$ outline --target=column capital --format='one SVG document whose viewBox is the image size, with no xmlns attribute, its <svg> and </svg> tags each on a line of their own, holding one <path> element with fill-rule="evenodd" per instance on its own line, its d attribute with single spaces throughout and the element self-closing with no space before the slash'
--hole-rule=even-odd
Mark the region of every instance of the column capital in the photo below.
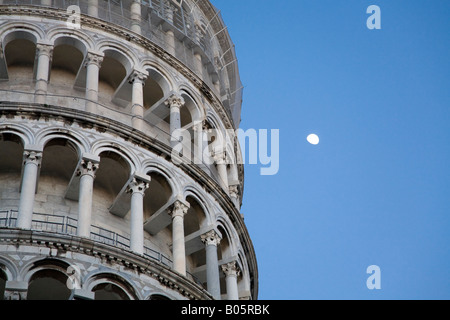
<svg viewBox="0 0 450 320">
<path fill-rule="evenodd" d="M 238 186 L 239 185 L 230 185 L 229 187 L 229 191 L 230 197 L 235 198 L 239 197 L 238 196 L 239 191 Z"/>
<path fill-rule="evenodd" d="M 41 55 L 45 55 L 49 57 L 52 55 L 54 46 L 49 44 L 39 43 L 37 43 L 36 48 L 36 52 L 38 56 Z"/>
<path fill-rule="evenodd" d="M 144 179 L 140 177 L 135 176 L 129 184 L 126 192 L 131 194 L 138 193 L 144 195 L 145 191 L 149 188 L 149 180 Z"/>
<path fill-rule="evenodd" d="M 93 64 L 100 68 L 103 61 L 104 57 L 102 54 L 93 52 L 88 52 L 86 56 L 86 61 L 85 65 L 86 67 L 91 64 Z"/>
<path fill-rule="evenodd" d="M 215 230 L 211 230 L 206 233 L 202 235 L 201 236 L 201 241 L 206 245 L 212 245 L 217 247 L 220 243 L 221 239 L 217 232 Z"/>
<path fill-rule="evenodd" d="M 34 164 L 38 166 L 41 164 L 43 152 L 39 151 L 29 150 L 25 150 L 23 155 L 24 159 L 24 164 L 28 164 L 30 163 Z"/>
<path fill-rule="evenodd" d="M 206 34 L 206 31 L 204 27 L 201 23 L 201 22 L 197 20 L 194 22 L 195 34 L 197 38 L 197 41 L 200 42 Z"/>
<path fill-rule="evenodd" d="M 240 274 L 240 270 L 236 263 L 236 261 L 232 261 L 223 265 L 221 265 L 222 270 L 228 278 L 228 276 L 233 276 L 238 277 Z"/>
<path fill-rule="evenodd" d="M 129 77 L 128 80 L 130 84 L 137 83 L 144 84 L 148 77 L 148 75 L 146 72 L 137 70 L 133 70 L 133 71 Z"/>
<path fill-rule="evenodd" d="M 204 120 L 202 122 L 202 129 L 205 131 L 210 131 L 212 128 L 211 124 L 208 122 L 210 121 Z"/>
<path fill-rule="evenodd" d="M 81 177 L 85 175 L 88 175 L 95 179 L 95 174 L 99 167 L 99 162 L 95 161 L 91 159 L 87 159 L 83 158 L 80 162 L 77 173 L 77 175 Z"/>
<path fill-rule="evenodd" d="M 217 164 L 226 164 L 227 156 L 227 155 L 226 151 L 213 151 L 211 154 L 211 155 L 216 163 Z"/>
<path fill-rule="evenodd" d="M 173 107 L 180 108 L 185 104 L 185 102 L 181 95 L 177 94 L 173 94 L 165 101 L 165 105 L 171 108 Z"/>
<path fill-rule="evenodd" d="M 189 203 L 185 203 L 177 199 L 169 210 L 169 215 L 173 217 L 171 218 L 175 218 L 176 216 L 183 217 L 187 214 L 188 210 L 190 207 Z"/>
<path fill-rule="evenodd" d="M 193 131 L 196 132 L 202 132 L 203 130 L 203 124 L 200 120 L 199 122 L 195 122 L 193 126 L 192 127 Z"/>
</svg>

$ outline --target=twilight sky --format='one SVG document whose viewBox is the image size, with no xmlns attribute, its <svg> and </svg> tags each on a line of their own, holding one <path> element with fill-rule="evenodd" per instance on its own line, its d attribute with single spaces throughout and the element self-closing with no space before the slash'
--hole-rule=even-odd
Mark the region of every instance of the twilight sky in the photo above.
<svg viewBox="0 0 450 320">
<path fill-rule="evenodd" d="M 242 211 L 255 247 L 259 269 L 259 299 L 450 299 L 450 1 L 354 0 L 211 0 L 221 13 L 236 46 L 242 82 L 245 86 L 241 129 L 280 129 L 280 170 L 275 176 L 260 176 L 261 165 L 246 165 L 244 203 Z M 381 269 L 381 290 L 368 290 L 366 268 L 375 264 Z M 381 8 L 381 30 L 368 30 L 366 23 L 370 15 L 365 12 L 371 4 Z M 317 134 L 320 139 L 319 145 L 311 145 L 306 139 L 311 132 Z"/>
</svg>

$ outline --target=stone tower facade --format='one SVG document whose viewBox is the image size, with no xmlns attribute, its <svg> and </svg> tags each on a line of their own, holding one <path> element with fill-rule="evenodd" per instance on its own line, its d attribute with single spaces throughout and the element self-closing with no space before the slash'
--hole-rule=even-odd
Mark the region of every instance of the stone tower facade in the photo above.
<svg viewBox="0 0 450 320">
<path fill-rule="evenodd" d="M 254 249 L 240 211 L 243 191 L 243 162 L 236 133 L 240 120 L 242 90 L 234 47 L 218 10 L 207 0 L 0 0 L 0 299 L 130 299 L 140 300 L 231 299 L 258 299 L 258 273 Z"/>
</svg>

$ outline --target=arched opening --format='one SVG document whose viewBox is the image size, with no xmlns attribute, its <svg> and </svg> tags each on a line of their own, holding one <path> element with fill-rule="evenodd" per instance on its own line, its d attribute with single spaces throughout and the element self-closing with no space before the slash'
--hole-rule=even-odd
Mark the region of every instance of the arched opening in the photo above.
<svg viewBox="0 0 450 320">
<path fill-rule="evenodd" d="M 118 95 L 117 92 L 127 75 L 127 71 L 129 68 L 129 63 L 123 55 L 117 51 L 113 50 L 105 50 L 103 61 L 99 73 L 98 96 L 100 102 L 107 103 L 114 102 L 122 106 L 126 106 L 131 100 L 131 86 L 126 85 L 126 90 Z"/>
<path fill-rule="evenodd" d="M 35 198 L 35 208 L 40 212 L 51 215 L 66 216 L 72 211 L 71 209 L 77 207 L 77 202 L 65 198 L 65 193 L 77 166 L 79 158 L 79 151 L 76 145 L 70 140 L 63 138 L 55 138 L 48 141 L 45 145 L 43 152 L 42 161 L 40 169 L 39 180 L 37 193 L 42 196 Z M 51 222 L 40 226 L 52 228 Z M 37 220 L 41 220 L 42 216 Z"/>
<path fill-rule="evenodd" d="M 1 268 L 3 268 L 3 266 L 0 266 L 0 300 L 4 300 L 7 277 L 5 273 Z"/>
<path fill-rule="evenodd" d="M 231 247 L 229 238 L 228 233 L 220 224 L 218 227 L 219 232 L 222 234 L 222 238 L 218 247 L 218 259 L 220 260 L 225 259 L 231 257 Z"/>
<path fill-rule="evenodd" d="M 63 180 L 67 183 L 70 181 L 78 162 L 79 154 L 78 148 L 69 140 L 62 138 L 55 138 L 46 143 L 44 150 L 41 168 L 41 175 L 46 175 Z"/>
<path fill-rule="evenodd" d="M 131 169 L 127 161 L 119 154 L 113 151 L 108 150 L 103 152 L 99 155 L 100 159 L 100 163 L 99 168 L 96 173 L 96 176 L 94 184 L 94 189 L 101 190 L 106 194 L 111 202 L 119 193 L 129 178 Z"/>
<path fill-rule="evenodd" d="M 195 103 L 192 98 L 188 95 L 186 94 L 182 94 L 182 96 L 185 102 L 184 106 L 180 109 L 180 113 L 181 127 L 184 128 L 188 126 L 192 123 L 195 116 L 197 112 L 197 109 Z"/>
<path fill-rule="evenodd" d="M 144 104 L 144 108 L 147 110 L 153 106 L 164 97 L 166 93 L 164 90 L 167 86 L 166 82 L 163 78 L 158 72 L 153 69 L 146 69 L 149 75 L 144 85 L 143 92 Z"/>
<path fill-rule="evenodd" d="M 71 295 L 71 290 L 67 287 L 68 275 L 58 270 L 52 269 L 44 269 L 34 273 L 29 282 L 27 296 L 27 300 L 68 300 Z"/>
<path fill-rule="evenodd" d="M 100 283 L 94 287 L 92 291 L 96 294 L 94 300 L 130 300 L 129 296 L 127 294 L 123 289 L 116 285 L 112 283 Z"/>
<path fill-rule="evenodd" d="M 55 42 L 55 46 L 53 52 L 50 76 L 50 85 L 57 91 L 57 87 L 64 87 L 65 93 L 69 87 L 71 90 L 75 83 L 76 78 L 84 59 L 84 54 L 79 47 L 72 44 L 75 41 L 72 39 L 60 38 Z"/>
<path fill-rule="evenodd" d="M 202 234 L 206 232 L 207 222 L 205 211 L 198 198 L 192 194 L 185 197 L 190 206 L 184 218 L 184 229 L 186 241 L 185 246 L 186 246 L 187 266 L 189 273 L 193 274 L 197 268 L 206 265 L 206 252 L 204 243 L 202 243 L 201 238 Z M 200 275 L 194 273 L 194 281 L 200 283 L 206 288 L 206 275 L 203 271 Z"/>
<path fill-rule="evenodd" d="M 149 187 L 146 191 L 144 199 L 144 220 L 148 219 L 155 213 L 165 206 L 168 203 L 172 196 L 173 192 L 169 182 L 166 177 L 159 173 L 154 171 L 150 171 L 146 174 L 150 176 L 151 180 L 149 184 Z"/>
<path fill-rule="evenodd" d="M 17 38 L 8 42 L 5 48 L 5 55 L 8 72 L 9 86 L 18 89 L 28 90 L 32 87 L 36 50 L 36 46 L 35 41 L 33 41 L 24 35 L 24 37 Z"/>
<path fill-rule="evenodd" d="M 20 137 L 14 134 L 8 133 L 0 133 L 0 194 L 2 195 L 0 198 L 0 210 L 8 210 L 12 209 L 17 210 L 19 206 L 20 198 L 21 170 L 22 166 L 23 154 L 24 150 L 23 143 Z M 2 225 L 9 223 L 5 220 L 2 220 Z M 0 218 L 6 218 L 3 214 Z"/>
<path fill-rule="evenodd" d="M 219 263 L 220 265 L 220 261 L 229 262 L 230 258 L 232 258 L 231 248 L 231 244 L 230 242 L 228 233 L 225 228 L 221 225 L 219 225 L 218 228 L 219 232 L 222 234 L 222 238 L 218 247 L 218 257 Z M 220 273 L 220 281 L 221 295 L 226 296 L 227 292 L 226 291 L 226 279 L 225 275 L 221 270 Z"/>
<path fill-rule="evenodd" d="M 193 196 L 187 196 L 186 201 L 191 205 L 185 217 L 185 222 L 184 227 L 185 231 L 185 235 L 189 235 L 201 229 L 206 223 L 206 216 L 202 206 L 199 203 Z"/>
<path fill-rule="evenodd" d="M 92 224 L 98 227 L 104 228 L 116 232 L 123 229 L 123 218 L 129 218 L 128 214 L 130 208 L 128 203 L 128 205 L 121 202 L 119 213 L 116 212 L 114 205 L 119 196 L 124 194 L 123 190 L 127 187 L 131 174 L 131 170 L 130 163 L 119 153 L 111 149 L 103 151 L 99 154 L 100 160 L 100 164 L 95 176 L 93 191 Z M 102 239 L 96 239 L 98 240 L 110 242 L 115 240 L 111 238 L 111 232 L 102 233 L 101 229 L 94 229 L 91 226 L 91 233 L 100 233 Z"/>
<path fill-rule="evenodd" d="M 163 295 L 159 294 L 154 294 L 152 295 L 151 295 L 149 300 L 153 300 L 166 301 L 170 301 L 171 299 Z"/>
<path fill-rule="evenodd" d="M 87 281 L 91 283 L 87 285 L 94 294 L 94 300 L 137 300 L 136 294 L 133 288 L 130 284 L 117 274 L 111 273 L 103 273 L 95 275 L 92 279 Z"/>
</svg>

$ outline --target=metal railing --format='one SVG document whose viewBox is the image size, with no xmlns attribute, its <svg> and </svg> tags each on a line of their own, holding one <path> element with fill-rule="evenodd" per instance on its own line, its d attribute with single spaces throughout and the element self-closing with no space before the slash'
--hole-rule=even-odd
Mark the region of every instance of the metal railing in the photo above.
<svg viewBox="0 0 450 320">
<path fill-rule="evenodd" d="M 97 109 L 97 113 L 120 122 L 128 126 L 132 126 L 131 120 L 133 116 L 131 113 L 101 103 L 88 100 L 84 96 L 61 95 L 48 92 L 46 98 L 48 106 L 55 105 L 64 105 L 67 109 L 84 110 L 87 101 L 95 104 Z M 4 106 L 7 102 L 22 103 L 34 103 L 35 92 L 28 92 L 19 90 L 3 89 L 0 86 L 0 102 Z M 210 177 L 222 186 L 223 183 L 215 166 L 203 159 L 199 159 L 195 154 L 191 153 L 182 158 L 181 161 L 185 162 L 190 165 L 196 165 Z M 142 130 L 144 134 L 170 147 L 171 134 L 160 127 L 161 126 L 154 125 L 144 118 L 142 120 L 145 125 Z M 183 148 L 183 150 L 194 150 L 194 144 L 187 145 L 184 141 L 179 143 Z"/>
<path fill-rule="evenodd" d="M 31 230 L 57 233 L 64 234 L 76 235 L 77 225 L 77 219 L 72 218 L 67 216 L 41 213 L 33 213 Z M 90 237 L 93 241 L 109 245 L 127 250 L 130 250 L 130 240 L 129 236 L 125 236 L 118 233 L 95 225 L 91 225 L 91 235 Z M 173 268 L 173 261 L 165 255 L 153 249 L 148 246 L 144 246 L 144 256 L 149 259 L 159 262 L 169 268 Z M 18 210 L 0 210 L 0 228 L 15 228 L 17 220 Z M 201 285 L 200 281 L 192 274 L 188 272 L 187 273 L 197 284 Z"/>
<path fill-rule="evenodd" d="M 169 52 L 174 52 L 175 57 L 195 73 L 196 67 L 194 52 L 199 51 L 193 48 L 198 46 L 209 61 L 203 65 L 203 73 L 199 75 L 206 84 L 212 89 L 214 88 L 211 72 L 211 66 L 215 71 L 221 87 L 220 97 L 228 113 L 234 121 L 235 128 L 239 127 L 243 87 L 239 76 L 237 60 L 234 46 L 229 37 L 227 37 L 230 47 L 224 53 L 222 48 L 217 48 L 220 57 L 216 57 L 213 51 L 212 39 L 225 30 L 225 28 L 213 35 L 206 34 L 202 37 L 198 36 L 194 26 L 195 25 L 192 14 L 183 5 L 173 14 L 167 4 L 169 0 L 142 0 L 141 5 L 141 17 L 139 23 L 141 30 L 141 35 Z M 0 5 L 27 5 L 41 7 L 47 7 L 65 10 L 72 5 L 76 5 L 81 9 L 81 14 L 94 17 L 130 30 L 137 21 L 132 19 L 131 8 L 132 0 L 99 0 L 96 5 L 95 16 L 87 9 L 93 6 L 93 2 L 89 0 L 51 0 L 47 1 L 37 0 L 0 0 Z M 167 40 L 166 35 L 162 27 L 162 22 L 170 26 L 179 33 L 176 48 L 173 48 L 173 43 Z M 219 25 L 225 25 L 219 11 L 212 20 L 218 21 Z M 68 19 L 71 14 L 67 13 Z"/>
</svg>

